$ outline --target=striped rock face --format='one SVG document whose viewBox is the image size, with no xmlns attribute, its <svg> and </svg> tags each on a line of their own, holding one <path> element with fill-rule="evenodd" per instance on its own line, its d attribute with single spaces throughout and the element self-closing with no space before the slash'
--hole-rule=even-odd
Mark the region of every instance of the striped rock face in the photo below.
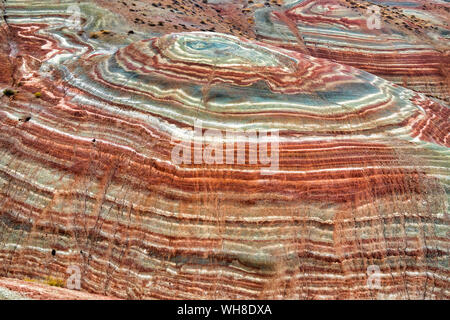
<svg viewBox="0 0 450 320">
<path fill-rule="evenodd" d="M 184 31 L 214 31 L 254 39 L 311 55 L 317 57 L 329 59 L 367 71 L 404 87 L 450 102 L 450 36 L 450 3 L 442 0 L 311 0 L 254 0 L 250 1 L 234 0 L 184 1 L 161 0 L 150 5 L 144 0 L 137 0 L 132 2 L 96 0 L 100 3 L 132 22 L 133 27 L 156 35 Z"/>
<path fill-rule="evenodd" d="M 417 91 L 445 100 L 449 103 L 450 91 L 450 40 L 449 35 L 450 5 L 441 1 L 430 0 L 396 1 L 317 0 L 297 0 L 278 8 L 265 7 L 254 11 L 257 38 L 268 42 L 308 53 L 317 57 L 327 58 L 362 69 Z"/>
<path fill-rule="evenodd" d="M 174 33 L 152 38 L 144 34 L 127 35 L 128 22 L 92 3 L 81 3 L 82 32 L 64 24 L 71 2 L 49 5 L 44 0 L 25 8 L 27 1 L 8 1 L 6 21 L 2 22 L 0 60 L 0 89 L 12 88 L 18 92 L 0 99 L 0 277 L 61 279 L 93 293 L 123 298 L 248 299 L 449 299 L 449 219 L 448 215 L 450 110 L 446 104 L 351 67 L 265 43 L 219 33 L 203 32 Z M 237 143 L 230 143 L 228 134 L 237 134 Z M 239 161 L 239 145 L 243 145 L 244 161 Z"/>
</svg>

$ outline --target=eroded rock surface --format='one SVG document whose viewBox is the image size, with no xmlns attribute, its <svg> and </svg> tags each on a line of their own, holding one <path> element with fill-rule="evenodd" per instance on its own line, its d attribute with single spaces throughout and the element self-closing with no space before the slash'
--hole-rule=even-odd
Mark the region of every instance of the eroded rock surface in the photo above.
<svg viewBox="0 0 450 320">
<path fill-rule="evenodd" d="M 0 87 L 14 92 L 0 98 L 0 276 L 18 278 L 69 278 L 68 268 L 79 267 L 83 291 L 123 298 L 173 298 L 366 299 L 449 299 L 449 251 L 448 189 L 449 185 L 449 106 L 445 103 L 353 67 L 317 57 L 277 41 L 252 40 L 222 33 L 202 32 L 169 33 L 153 37 L 138 29 L 131 33 L 130 19 L 94 3 L 80 2 L 81 30 L 67 24 L 69 1 L 6 1 L 3 10 Z M 279 168 L 263 175 L 263 164 L 176 164 L 172 154 L 175 144 L 189 139 L 189 133 L 200 120 L 204 130 L 279 130 Z M 378 271 L 379 286 L 367 285 L 373 270 Z M 312 9 L 305 0 L 295 12 L 302 15 Z"/>
<path fill-rule="evenodd" d="M 261 0 L 243 1 L 239 0 L 183 1 L 168 1 L 157 1 L 151 5 L 145 1 L 136 1 L 132 3 L 121 1 L 97 1 L 103 5 L 132 21 L 133 28 L 160 35 L 170 32 L 191 31 L 214 31 L 254 39 L 356 67 L 382 77 L 395 83 L 440 99 L 450 102 L 450 40 L 449 35 L 450 3 L 440 0 L 388 1 L 382 0 L 305 0 L 273 1 Z"/>
<path fill-rule="evenodd" d="M 115 297 L 107 297 L 88 293 L 77 290 L 69 290 L 69 289 L 51 286 L 40 283 L 7 278 L 0 278 L 0 300 L 115 300 Z"/>
</svg>

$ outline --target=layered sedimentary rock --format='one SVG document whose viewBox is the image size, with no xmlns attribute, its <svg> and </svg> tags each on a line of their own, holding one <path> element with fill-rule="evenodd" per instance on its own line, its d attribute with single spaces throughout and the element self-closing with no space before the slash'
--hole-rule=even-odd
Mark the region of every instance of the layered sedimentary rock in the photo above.
<svg viewBox="0 0 450 320">
<path fill-rule="evenodd" d="M 331 59 L 362 69 L 417 91 L 449 101 L 450 93 L 450 41 L 449 36 L 450 6 L 440 1 L 393 1 L 310 0 L 306 1 L 294 1 L 279 11 L 271 8 L 258 9 L 255 13 L 255 21 L 258 38 L 290 48 L 305 48 L 305 51 L 315 56 Z"/>
<path fill-rule="evenodd" d="M 0 300 L 111 300 L 115 297 L 107 297 L 69 289 L 45 285 L 45 284 L 29 281 L 25 281 L 16 279 L 4 278 L 0 278 Z"/>
<path fill-rule="evenodd" d="M 127 36 L 128 22 L 93 4 L 81 4 L 82 31 L 64 23 L 69 3 L 49 5 L 45 0 L 25 9 L 23 1 L 8 1 L 6 22 L 2 23 L 2 38 L 7 40 L 1 51 L 1 85 L 16 92 L 0 99 L 0 275 L 7 277 L 55 278 L 67 280 L 74 267 L 79 269 L 82 290 L 125 298 L 255 298 L 286 299 L 406 298 L 449 299 L 449 254 L 448 188 L 449 184 L 449 105 L 363 71 L 294 50 L 224 34 L 205 32 L 176 33 L 149 38 L 138 32 Z M 201 133 L 213 128 L 223 132 L 265 131 L 278 132 L 278 167 L 248 160 L 244 163 L 176 163 L 172 150 L 181 143 L 188 145 L 192 157 L 209 146 L 190 144 L 195 124 L 202 123 Z M 217 142 L 226 148 L 225 134 Z"/>
<path fill-rule="evenodd" d="M 251 38 L 285 47 L 295 51 L 304 52 L 317 57 L 330 59 L 359 68 L 414 90 L 449 102 L 450 92 L 449 74 L 450 66 L 450 40 L 449 36 L 450 4 L 439 0 L 386 1 L 344 0 L 308 0 L 274 1 L 257 0 L 251 1 L 231 0 L 176 2 L 170 1 L 157 1 L 153 6 L 144 1 L 137 1 L 134 6 L 125 2 L 97 1 L 133 21 L 132 27 L 160 34 L 183 31 L 213 31 Z"/>
</svg>

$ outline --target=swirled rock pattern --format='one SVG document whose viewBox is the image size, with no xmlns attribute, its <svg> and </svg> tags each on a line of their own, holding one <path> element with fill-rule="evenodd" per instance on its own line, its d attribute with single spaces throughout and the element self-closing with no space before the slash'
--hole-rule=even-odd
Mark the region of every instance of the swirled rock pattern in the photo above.
<svg viewBox="0 0 450 320">
<path fill-rule="evenodd" d="M 168 32 L 191 31 L 214 31 L 252 38 L 318 57 L 330 59 L 359 68 L 414 90 L 449 102 L 450 92 L 449 74 L 450 66 L 450 40 L 449 36 L 450 6 L 447 2 L 440 0 L 387 1 L 383 0 L 300 0 L 278 1 L 255 0 L 251 1 L 229 0 L 188 1 L 175 1 L 167 0 L 158 2 L 150 6 L 144 1 L 137 1 L 134 6 L 125 2 L 98 1 L 134 22 L 132 27 L 163 35 Z"/>
<path fill-rule="evenodd" d="M 449 108 L 447 104 L 355 68 L 303 53 L 284 45 L 211 32 L 174 33 L 152 37 L 138 30 L 130 33 L 129 20 L 90 2 L 79 3 L 82 30 L 67 25 L 67 8 L 74 2 L 24 1 L 3 1 L 4 19 L 2 24 L 0 62 L 2 88 L 14 90 L 0 99 L 0 276 L 68 279 L 67 268 L 79 267 L 82 289 L 99 294 L 127 298 L 353 299 L 450 299 L 449 274 Z M 187 141 L 195 122 L 201 121 L 204 129 L 235 130 L 279 130 L 279 169 L 263 176 L 261 164 L 176 164 L 171 156 L 176 141 Z M 308 10 L 305 0 L 298 14 Z"/>
<path fill-rule="evenodd" d="M 450 93 L 450 41 L 449 36 L 450 6 L 440 1 L 365 1 L 343 0 L 310 0 L 306 1 L 292 1 L 281 10 L 270 8 L 256 9 L 255 14 L 255 27 L 260 38 L 293 49 L 301 49 L 315 56 L 331 59 L 359 68 L 420 92 L 449 101 Z"/>
</svg>

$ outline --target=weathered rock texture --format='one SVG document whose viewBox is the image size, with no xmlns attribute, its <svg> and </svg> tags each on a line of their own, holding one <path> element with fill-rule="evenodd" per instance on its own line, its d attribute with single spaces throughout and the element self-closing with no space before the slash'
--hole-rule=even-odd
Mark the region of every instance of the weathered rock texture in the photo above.
<svg viewBox="0 0 450 320">
<path fill-rule="evenodd" d="M 260 38 L 272 43 L 294 49 L 304 42 L 308 53 L 315 56 L 330 59 L 365 70 L 401 85 L 429 95 L 450 101 L 450 41 L 449 37 L 450 5 L 437 1 L 365 1 L 343 0 L 309 0 L 305 1 L 296 1 L 279 11 L 267 8 L 259 10 L 255 13 L 256 28 Z M 380 29 L 375 25 L 375 13 L 379 9 Z"/>
<path fill-rule="evenodd" d="M 114 300 L 114 297 L 107 297 L 75 290 L 69 290 L 69 289 L 51 286 L 40 283 L 7 278 L 0 278 L 0 300 L 78 300 Z"/>
<path fill-rule="evenodd" d="M 145 1 L 137 1 L 134 5 L 121 1 L 98 1 L 97 2 L 128 18 L 135 28 L 162 35 L 168 32 L 191 31 L 214 31 L 252 38 L 318 57 L 330 59 L 362 69 L 409 88 L 450 102 L 450 40 L 449 36 L 450 4 L 441 0 L 386 1 L 382 0 L 302 0 L 276 1 L 256 0 L 250 1 L 230 0 L 196 1 L 158 1 L 151 6 Z M 380 24 L 376 27 L 374 13 L 379 12 Z"/>
<path fill-rule="evenodd" d="M 91 3 L 80 3 L 84 31 L 76 31 L 64 24 L 70 2 L 28 1 L 7 1 L 2 25 L 0 61 L 2 88 L 13 88 L 18 93 L 0 100 L 0 275 L 7 277 L 55 278 L 66 279 L 68 266 L 80 266 L 82 289 L 123 298 L 161 298 L 378 299 L 383 298 L 446 299 L 450 297 L 448 192 L 449 182 L 449 105 L 352 67 L 258 41 L 217 33 L 204 32 L 174 33 L 152 38 L 137 31 L 129 36 L 128 20 Z M 170 159 L 175 141 L 187 139 L 185 129 L 192 129 L 195 120 L 201 120 L 204 129 L 237 130 L 280 129 L 280 169 L 271 175 L 261 175 L 261 165 L 177 165 Z M 379 266 L 381 286 L 374 288 L 368 285 L 368 267 Z M 305 0 L 299 13 L 309 10 Z"/>
</svg>

